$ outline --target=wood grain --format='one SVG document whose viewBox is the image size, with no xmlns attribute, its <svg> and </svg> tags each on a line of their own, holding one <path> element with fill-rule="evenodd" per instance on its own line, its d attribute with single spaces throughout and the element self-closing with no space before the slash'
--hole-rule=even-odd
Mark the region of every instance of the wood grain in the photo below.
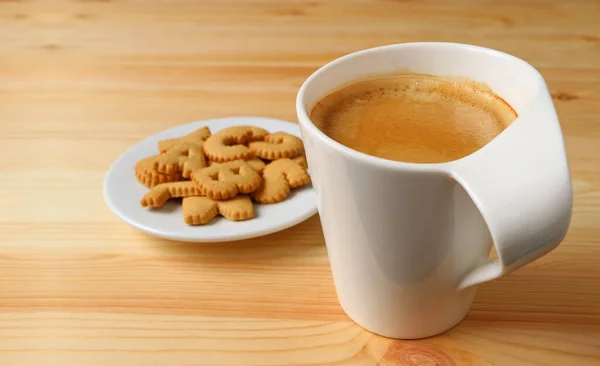
<svg viewBox="0 0 600 366">
<path fill-rule="evenodd" d="M 164 1 L 0 1 L 0 365 L 546 365 L 591 365 L 600 363 L 600 25 L 599 1 L 410 1 Z M 337 301 L 318 217 L 285 231 L 244 242 L 201 245 L 168 242 L 141 234 L 122 223 L 105 206 L 101 191 L 103 177 L 110 164 L 128 147 L 147 136 L 182 123 L 221 116 L 259 115 L 295 121 L 294 97 L 303 80 L 325 62 L 349 52 L 389 43 L 432 40 L 468 43 L 500 49 L 529 61 L 543 73 L 553 94 L 565 136 L 573 179 L 575 203 L 571 228 L 563 244 L 552 253 L 506 277 L 481 286 L 470 314 L 460 325 L 440 336 L 416 341 L 391 340 L 370 334 L 347 319 Z"/>
</svg>

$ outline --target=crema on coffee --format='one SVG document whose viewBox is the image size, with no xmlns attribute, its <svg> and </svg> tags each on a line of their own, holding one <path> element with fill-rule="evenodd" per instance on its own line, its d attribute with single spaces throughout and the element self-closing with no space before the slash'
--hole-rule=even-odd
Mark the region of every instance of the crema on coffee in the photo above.
<svg viewBox="0 0 600 366">
<path fill-rule="evenodd" d="M 435 76 L 416 74 L 398 74 L 357 81 L 341 87 L 320 100 L 311 111 L 310 117 L 314 124 L 329 137 L 352 149 L 381 158 L 405 162 L 424 163 L 440 163 L 459 159 L 476 151 L 491 141 L 516 119 L 517 115 L 512 107 L 485 85 L 467 80 L 447 79 Z"/>
</svg>

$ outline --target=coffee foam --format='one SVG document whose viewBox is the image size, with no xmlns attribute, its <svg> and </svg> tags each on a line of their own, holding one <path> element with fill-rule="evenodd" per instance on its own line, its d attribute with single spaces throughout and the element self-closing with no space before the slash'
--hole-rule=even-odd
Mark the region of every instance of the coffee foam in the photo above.
<svg viewBox="0 0 600 366">
<path fill-rule="evenodd" d="M 316 104 L 311 113 L 311 118 L 318 128 L 335 140 L 349 147 L 368 154 L 394 160 L 424 163 L 442 162 L 454 160 L 470 154 L 488 143 L 512 122 L 518 116 L 510 106 L 485 85 L 465 80 L 449 80 L 429 75 L 407 74 L 374 78 L 349 84 L 331 93 Z"/>
</svg>

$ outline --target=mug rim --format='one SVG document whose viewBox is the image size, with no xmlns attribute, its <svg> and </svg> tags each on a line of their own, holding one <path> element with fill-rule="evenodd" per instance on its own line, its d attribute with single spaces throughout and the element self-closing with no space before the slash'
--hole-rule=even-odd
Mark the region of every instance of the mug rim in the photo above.
<svg viewBox="0 0 600 366">
<path fill-rule="evenodd" d="M 511 128 L 521 119 L 522 113 L 506 128 L 490 141 L 479 149 L 470 154 L 454 160 L 438 163 L 422 163 L 398 161 L 378 157 L 364 153 L 341 144 L 328 136 L 315 126 L 309 115 L 304 103 L 306 91 L 309 84 L 329 69 L 351 58 L 378 50 L 400 48 L 416 46 L 437 47 L 453 47 L 488 53 L 489 55 L 513 60 L 521 63 L 537 76 L 538 82 L 538 89 L 533 100 L 539 97 L 544 79 L 540 72 L 532 65 L 519 57 L 494 49 L 470 44 L 449 42 L 407 42 L 384 45 L 360 50 L 339 57 L 325 64 L 312 73 L 303 83 L 298 91 L 296 99 L 296 108 L 298 116 L 298 122 L 303 128 L 308 130 L 324 142 L 343 154 L 348 155 L 364 163 L 373 164 L 383 168 L 392 169 L 402 168 L 412 170 L 438 172 L 447 168 L 451 165 L 464 160 L 485 150 L 490 143 Z"/>
</svg>

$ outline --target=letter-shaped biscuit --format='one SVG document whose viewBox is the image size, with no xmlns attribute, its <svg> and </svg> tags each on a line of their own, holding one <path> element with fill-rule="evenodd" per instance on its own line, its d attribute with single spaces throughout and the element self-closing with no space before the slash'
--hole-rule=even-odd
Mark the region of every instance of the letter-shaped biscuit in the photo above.
<svg viewBox="0 0 600 366">
<path fill-rule="evenodd" d="M 273 161 L 265 166 L 263 173 L 263 183 L 259 189 L 252 194 L 253 199 L 259 203 L 268 204 L 276 203 L 284 200 L 290 193 L 292 188 L 300 187 L 310 182 L 310 178 L 306 171 L 306 168 L 302 167 L 298 162 L 286 158 Z"/>
<path fill-rule="evenodd" d="M 182 202 L 183 207 L 184 221 L 190 225 L 199 225 L 208 223 L 219 213 L 228 219 L 234 221 L 238 221 L 250 219 L 254 217 L 254 209 L 251 199 L 247 196 L 237 196 L 231 199 L 223 201 L 216 201 L 204 196 L 198 196 L 194 197 L 185 197 Z"/>
<path fill-rule="evenodd" d="M 179 182 L 172 182 L 160 184 L 155 186 L 147 193 L 143 197 L 140 202 L 142 207 L 160 207 L 166 203 L 171 198 L 195 196 L 199 196 L 201 193 L 199 188 L 191 181 L 183 181 Z"/>
<path fill-rule="evenodd" d="M 234 126 L 219 131 L 208 138 L 203 146 L 205 154 L 211 161 L 220 162 L 226 162 L 241 159 L 248 159 L 252 157 L 252 153 L 245 144 L 254 141 L 262 140 L 268 133 L 265 129 L 252 126 Z"/>
<path fill-rule="evenodd" d="M 171 149 L 177 145 L 184 143 L 193 143 L 202 144 L 211 134 L 209 128 L 205 126 L 194 131 L 182 137 L 163 140 L 158 142 L 158 147 L 160 152 L 163 153 Z"/>
<path fill-rule="evenodd" d="M 207 162 L 201 147 L 201 145 L 194 143 L 183 143 L 174 147 L 163 154 L 159 155 L 154 164 L 154 169 L 159 172 L 166 174 L 172 174 L 180 172 L 184 178 L 189 178 L 191 172 L 203 168 L 207 166 Z"/>
<path fill-rule="evenodd" d="M 297 163 L 307 170 L 308 166 L 307 160 L 305 155 L 301 155 L 297 157 L 292 159 L 291 160 Z"/>
<path fill-rule="evenodd" d="M 192 182 L 193 180 L 201 190 L 202 194 L 213 199 L 223 200 L 231 198 L 235 196 L 239 193 L 250 193 L 255 191 L 261 185 L 262 179 L 257 171 L 255 170 L 243 160 L 237 160 L 220 164 L 214 164 L 206 168 L 194 171 L 191 175 Z"/>
<path fill-rule="evenodd" d="M 145 158 L 136 163 L 135 169 L 134 169 L 136 177 L 139 182 L 151 188 L 158 184 L 169 182 L 173 182 L 181 180 L 182 178 L 180 173 L 168 174 L 161 173 L 153 169 L 158 155 Z"/>
<path fill-rule="evenodd" d="M 293 158 L 299 156 L 303 150 L 303 144 L 301 139 L 293 135 L 283 132 L 279 132 L 271 134 L 264 137 L 264 141 L 250 142 L 249 147 L 250 151 L 256 156 L 263 159 L 274 160 L 284 158 Z"/>
<path fill-rule="evenodd" d="M 256 171 L 260 173 L 261 173 L 266 165 L 265 162 L 260 159 L 256 158 L 251 158 L 253 159 L 245 160 L 245 162 L 249 165 Z M 213 166 L 218 165 L 223 163 L 210 162 L 210 166 Z"/>
</svg>

